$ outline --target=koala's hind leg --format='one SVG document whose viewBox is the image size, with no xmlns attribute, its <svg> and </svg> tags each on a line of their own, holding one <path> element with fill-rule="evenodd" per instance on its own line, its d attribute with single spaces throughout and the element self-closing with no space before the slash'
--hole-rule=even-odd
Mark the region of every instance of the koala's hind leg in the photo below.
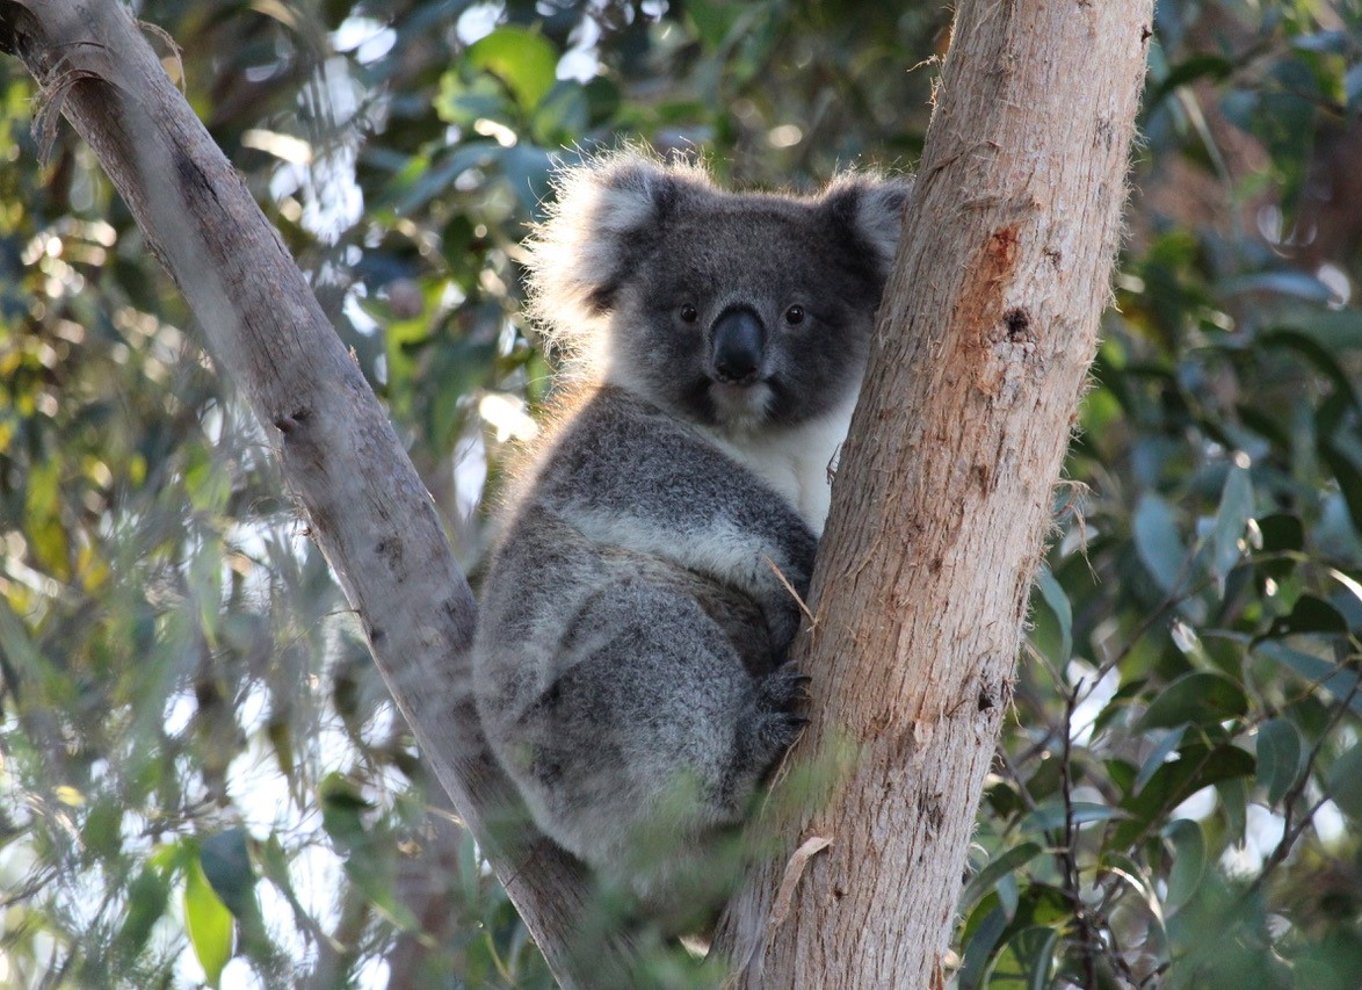
<svg viewBox="0 0 1362 990">
<path fill-rule="evenodd" d="M 654 871 L 655 861 L 685 858 L 708 833 L 741 822 L 758 782 L 794 738 L 804 720 L 792 710 L 803 692 L 803 679 L 788 665 L 754 679 L 726 634 L 693 600 L 655 582 L 625 579 L 610 583 L 580 611 L 563 642 L 557 676 L 521 715 L 515 735 L 522 745 L 521 782 L 541 826 L 557 841 L 603 872 L 637 877 Z"/>
</svg>

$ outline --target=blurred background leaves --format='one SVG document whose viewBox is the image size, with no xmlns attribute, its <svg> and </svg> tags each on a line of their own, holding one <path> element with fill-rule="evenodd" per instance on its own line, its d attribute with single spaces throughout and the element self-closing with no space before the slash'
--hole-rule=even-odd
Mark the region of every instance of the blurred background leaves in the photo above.
<svg viewBox="0 0 1362 990">
<path fill-rule="evenodd" d="M 1055 510 L 1058 532 L 1036 592 L 1010 720 L 981 809 L 951 962 L 958 987 L 1354 988 L 1362 984 L 1362 715 L 1358 639 L 1362 624 L 1362 313 L 1362 5 L 1356 0 L 1165 0 L 1159 4 L 1121 273 Z M 0 987 L 549 987 L 549 977 L 512 908 L 430 779 L 369 662 L 351 615 L 280 484 L 262 434 L 198 348 L 192 320 L 91 157 L 67 131 L 41 166 L 30 127 L 35 89 L 15 61 L 0 66 Z M 135 8 L 180 45 L 186 94 L 277 226 L 392 416 L 443 512 L 460 561 L 476 576 L 503 456 L 546 396 L 550 366 L 520 318 L 519 240 L 539 208 L 553 156 L 637 136 L 665 150 L 702 150 L 724 182 L 809 188 L 856 161 L 910 170 L 919 154 L 950 11 L 938 3 L 648 0 L 429 2 L 146 0 Z M 692 986 L 703 978 L 660 953 L 658 985 Z"/>
</svg>

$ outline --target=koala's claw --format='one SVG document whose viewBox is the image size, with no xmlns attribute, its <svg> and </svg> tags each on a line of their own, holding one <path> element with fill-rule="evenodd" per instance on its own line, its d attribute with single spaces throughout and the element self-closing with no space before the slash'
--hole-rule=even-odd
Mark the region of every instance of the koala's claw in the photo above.
<svg viewBox="0 0 1362 990">
<path fill-rule="evenodd" d="M 750 727 L 752 750 L 759 764 L 769 766 L 793 743 L 810 720 L 793 710 L 808 697 L 808 686 L 811 679 L 792 665 L 786 664 L 763 678 L 757 687 L 756 700 L 757 717 Z"/>
<path fill-rule="evenodd" d="M 758 707 L 770 711 L 787 712 L 799 702 L 808 698 L 808 686 L 812 679 L 789 663 L 778 668 L 763 679 L 758 688 Z"/>
</svg>

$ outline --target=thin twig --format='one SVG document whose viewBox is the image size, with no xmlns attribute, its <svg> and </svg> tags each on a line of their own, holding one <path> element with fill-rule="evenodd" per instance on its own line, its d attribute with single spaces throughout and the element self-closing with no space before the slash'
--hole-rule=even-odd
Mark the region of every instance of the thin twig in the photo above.
<svg viewBox="0 0 1362 990">
<path fill-rule="evenodd" d="M 1064 809 L 1064 819 L 1062 841 L 1056 851 L 1064 876 L 1064 888 L 1071 904 L 1082 947 L 1082 957 L 1087 987 L 1097 987 L 1097 955 L 1094 951 L 1094 944 L 1100 941 L 1089 920 L 1080 892 L 1080 878 L 1074 848 L 1076 836 L 1072 799 L 1071 746 L 1072 718 L 1079 694 L 1086 681 L 1080 677 L 1066 697 L 1063 726 L 1061 765 L 1061 793 Z"/>
<path fill-rule="evenodd" d="M 1313 767 L 1326 741 L 1348 711 L 1362 684 L 1362 676 L 1355 676 L 1347 695 L 1340 700 L 1327 725 L 1312 748 L 1298 779 L 1283 796 L 1283 835 L 1264 863 L 1263 868 L 1249 889 L 1250 893 L 1257 892 L 1265 883 L 1270 874 L 1286 859 L 1295 843 L 1311 824 L 1317 812 L 1331 796 L 1326 792 L 1304 813 L 1299 822 L 1293 823 L 1292 819 L 1295 809 L 1311 779 Z"/>
</svg>

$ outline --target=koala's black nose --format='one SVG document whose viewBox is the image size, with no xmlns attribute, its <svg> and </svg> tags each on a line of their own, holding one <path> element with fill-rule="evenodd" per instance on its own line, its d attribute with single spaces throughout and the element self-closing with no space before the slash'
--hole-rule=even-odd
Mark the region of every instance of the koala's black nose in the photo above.
<svg viewBox="0 0 1362 990">
<path fill-rule="evenodd" d="M 722 383 L 745 385 L 755 381 L 761 366 L 765 339 L 764 326 L 755 312 L 746 307 L 734 307 L 724 311 L 713 325 L 711 343 L 715 375 Z"/>
</svg>

